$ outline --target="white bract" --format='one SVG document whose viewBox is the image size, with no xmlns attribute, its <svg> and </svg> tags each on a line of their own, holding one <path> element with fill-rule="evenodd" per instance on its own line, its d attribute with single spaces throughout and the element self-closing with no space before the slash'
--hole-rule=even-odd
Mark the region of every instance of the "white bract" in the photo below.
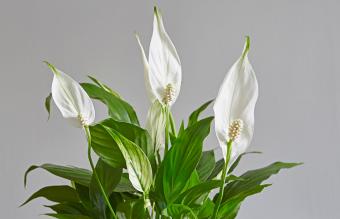
<svg viewBox="0 0 340 219">
<path fill-rule="evenodd" d="M 160 11 L 155 6 L 154 13 L 153 32 L 149 49 L 149 59 L 147 60 L 143 47 L 137 34 L 136 35 L 137 40 L 141 49 L 144 67 L 145 82 L 149 97 L 152 103 L 157 100 L 164 105 L 171 106 L 176 100 L 180 92 L 181 80 L 182 77 L 180 60 L 176 50 L 170 38 L 166 32 L 163 23 Z"/>
<path fill-rule="evenodd" d="M 90 98 L 83 88 L 79 84 L 79 83 L 63 72 L 57 69 L 51 64 L 46 62 L 48 66 L 54 74 L 51 91 L 53 100 L 62 114 L 62 116 L 70 121 L 72 125 L 77 127 L 81 127 L 89 125 L 93 123 L 95 118 L 95 112 L 92 100 Z"/>
<path fill-rule="evenodd" d="M 258 85 L 255 73 L 248 59 L 248 54 L 250 42 L 249 37 L 247 37 L 243 52 L 241 56 L 233 65 L 226 76 L 221 86 L 214 105 L 215 121 L 215 130 L 222 152 L 224 159 L 226 159 L 227 147 L 227 142 L 232 141 L 232 147 L 230 161 L 233 162 L 239 154 L 244 153 L 251 141 L 254 130 L 254 114 L 255 106 L 258 96 Z"/>
</svg>

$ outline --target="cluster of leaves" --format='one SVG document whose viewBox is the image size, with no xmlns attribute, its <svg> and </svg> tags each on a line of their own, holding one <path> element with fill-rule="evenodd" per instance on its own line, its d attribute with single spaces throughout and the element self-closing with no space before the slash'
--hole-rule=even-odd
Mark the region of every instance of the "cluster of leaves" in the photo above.
<svg viewBox="0 0 340 219">
<path fill-rule="evenodd" d="M 209 117 L 199 120 L 200 113 L 207 108 L 211 101 L 207 102 L 191 114 L 186 127 L 183 122 L 178 132 L 174 131 L 170 135 L 171 147 L 162 160 L 159 156 L 147 131 L 141 127 L 133 107 L 125 101 L 114 91 L 94 78 L 91 78 L 94 83 L 86 83 L 80 84 L 91 98 L 99 100 L 107 106 L 109 118 L 90 126 L 91 147 L 99 157 L 95 169 L 106 194 L 116 215 L 119 219 L 146 218 L 211 218 L 218 194 L 213 197 L 214 191 L 220 186 L 221 182 L 218 176 L 224 166 L 224 161 L 220 160 L 216 162 L 213 151 L 203 151 L 204 139 L 208 136 L 213 118 Z M 31 166 L 25 173 L 25 186 L 28 173 L 38 168 L 43 169 L 56 176 L 69 180 L 71 185 L 47 186 L 36 192 L 23 203 L 23 205 L 37 198 L 42 197 L 57 204 L 45 206 L 55 213 L 48 213 L 49 216 L 62 219 L 113 219 L 92 171 L 76 167 L 47 164 Z M 263 168 L 249 171 L 239 176 L 232 175 L 232 173 L 245 153 L 240 155 L 230 167 L 222 199 L 222 203 L 217 214 L 217 218 L 230 219 L 235 218 L 242 202 L 245 198 L 260 192 L 271 184 L 261 184 L 272 175 L 278 173 L 281 169 L 295 167 L 298 163 L 287 163 L 277 162 Z M 46 109 L 50 110 L 50 96 L 46 102 Z"/>
</svg>

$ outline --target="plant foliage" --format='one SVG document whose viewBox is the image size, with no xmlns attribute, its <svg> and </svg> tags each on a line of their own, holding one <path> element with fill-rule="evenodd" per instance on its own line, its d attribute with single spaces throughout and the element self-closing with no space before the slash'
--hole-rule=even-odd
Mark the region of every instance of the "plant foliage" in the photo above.
<svg viewBox="0 0 340 219">
<path fill-rule="evenodd" d="M 92 148 L 99 157 L 95 169 L 118 219 L 133 218 L 208 218 L 212 216 L 218 194 L 213 195 L 221 182 L 219 176 L 224 164 L 223 160 L 216 161 L 214 151 L 203 151 L 204 140 L 208 136 L 213 117 L 199 119 L 199 114 L 207 108 L 211 101 L 202 105 L 189 116 L 187 128 L 182 124 L 179 132 L 172 138 L 170 150 L 159 160 L 155 160 L 159 152 L 155 150 L 148 132 L 141 127 L 133 107 L 121 98 L 117 93 L 92 77 L 96 84 L 85 83 L 81 84 L 89 94 L 91 98 L 99 100 L 108 107 L 108 118 L 90 126 L 91 142 Z M 63 185 L 45 187 L 36 192 L 25 201 L 22 206 L 37 198 L 43 198 L 56 203 L 52 205 L 45 205 L 54 212 L 45 214 L 49 216 L 61 219 L 112 219 L 111 215 L 91 171 L 82 168 L 49 164 L 31 166 L 25 173 L 25 186 L 29 173 L 36 169 L 43 169 L 56 176 L 70 181 L 71 186 Z M 300 164 L 277 162 L 263 168 L 248 171 L 238 177 L 232 174 L 243 156 L 248 153 L 242 153 L 234 162 L 229 170 L 221 205 L 218 212 L 217 218 L 230 219 L 235 218 L 243 200 L 250 196 L 259 193 L 271 184 L 262 184 L 268 178 L 282 169 L 290 168 Z M 50 110 L 50 104 L 46 102 L 47 109 Z"/>
</svg>

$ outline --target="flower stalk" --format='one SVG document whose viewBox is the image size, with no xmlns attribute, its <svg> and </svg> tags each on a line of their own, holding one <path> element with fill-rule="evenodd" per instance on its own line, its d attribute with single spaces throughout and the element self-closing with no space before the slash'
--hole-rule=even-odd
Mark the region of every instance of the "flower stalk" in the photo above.
<svg viewBox="0 0 340 219">
<path fill-rule="evenodd" d="M 169 128 L 171 128 L 170 121 L 170 110 L 168 106 L 166 106 L 166 117 L 165 134 L 165 145 L 164 156 L 165 156 L 169 149 L 170 132 Z"/>
<path fill-rule="evenodd" d="M 230 139 L 227 143 L 227 154 L 225 159 L 225 163 L 222 172 L 221 183 L 219 191 L 219 193 L 218 197 L 217 202 L 214 208 L 212 219 L 215 219 L 217 215 L 219 208 L 221 204 L 224 192 L 225 182 L 226 184 L 226 180 L 228 173 L 227 175 L 228 165 L 230 160 L 231 154 L 232 145 L 233 141 L 231 140 Z"/>
<path fill-rule="evenodd" d="M 91 143 L 91 138 L 90 131 L 88 126 L 84 126 L 84 128 L 86 135 L 88 143 L 88 159 L 95 178 L 102 194 L 107 205 L 114 219 L 118 219 L 110 203 L 109 199 L 106 194 L 104 189 L 101 183 L 97 173 L 95 169 L 91 155 L 91 148 L 92 150 Z"/>
</svg>

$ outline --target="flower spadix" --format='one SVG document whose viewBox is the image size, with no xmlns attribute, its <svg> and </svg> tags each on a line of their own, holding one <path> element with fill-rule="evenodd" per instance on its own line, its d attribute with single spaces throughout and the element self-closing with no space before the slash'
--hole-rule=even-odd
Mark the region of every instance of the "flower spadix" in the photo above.
<svg viewBox="0 0 340 219">
<path fill-rule="evenodd" d="M 154 11 L 153 32 L 149 49 L 149 56 L 147 60 L 143 47 L 137 34 L 136 37 L 142 53 L 144 68 L 144 73 L 146 86 L 150 100 L 153 103 L 156 99 L 163 105 L 171 106 L 176 100 L 180 92 L 181 80 L 182 77 L 180 60 L 175 47 L 173 44 L 164 27 L 160 11 L 155 6 Z"/>
<path fill-rule="evenodd" d="M 230 158 L 231 162 L 240 154 L 244 152 L 250 144 L 254 130 L 254 114 L 255 106 L 258 96 L 258 85 L 255 73 L 248 59 L 248 54 L 250 43 L 249 37 L 246 37 L 246 42 L 241 56 L 232 66 L 226 76 L 221 86 L 214 105 L 215 121 L 215 130 L 222 152 L 224 159 L 226 159 L 227 147 L 227 143 L 231 141 L 232 143 L 232 148 Z"/>
<path fill-rule="evenodd" d="M 69 120 L 71 124 L 77 127 L 81 127 L 89 125 L 94 122 L 95 114 L 93 103 L 88 95 L 85 91 L 79 84 L 79 83 L 63 72 L 54 67 L 51 63 L 45 62 L 54 74 L 51 91 L 53 100 L 57 106 L 61 113 L 63 117 Z"/>
</svg>

